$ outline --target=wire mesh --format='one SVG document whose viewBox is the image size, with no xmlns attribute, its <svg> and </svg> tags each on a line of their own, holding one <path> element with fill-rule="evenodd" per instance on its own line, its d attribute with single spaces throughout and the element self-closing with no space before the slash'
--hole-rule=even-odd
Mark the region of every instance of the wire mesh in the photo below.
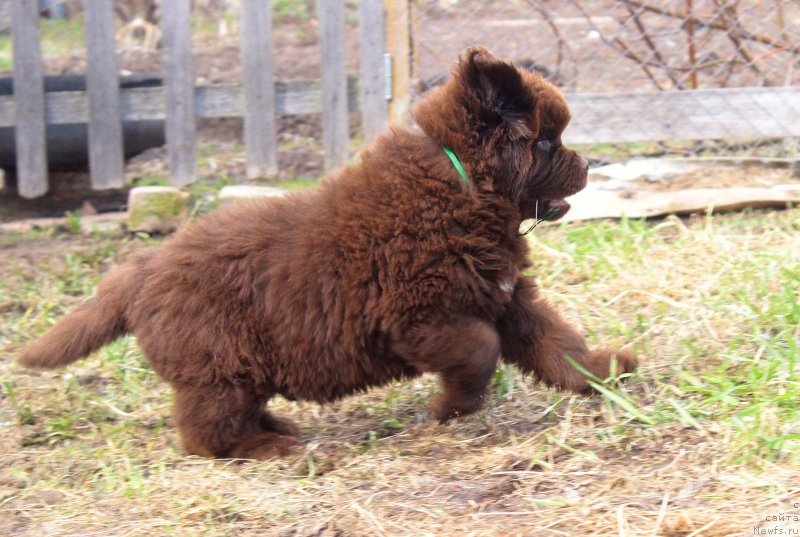
<svg viewBox="0 0 800 537">
<path fill-rule="evenodd" d="M 446 78 L 456 56 L 467 46 L 481 44 L 519 66 L 537 71 L 568 94 L 588 93 L 652 92 L 677 90 L 800 86 L 800 3 L 796 1 L 713 0 L 529 0 L 525 1 L 419 0 L 414 3 L 415 18 L 412 30 L 415 82 L 413 91 L 418 95 Z M 601 151 L 603 160 L 614 160 L 643 152 L 653 154 L 674 153 L 696 155 L 723 154 L 795 157 L 798 145 L 796 137 L 746 139 L 731 130 L 729 138 L 658 141 L 653 143 L 615 144 Z M 752 103 L 767 121 L 782 122 L 787 107 L 796 107 L 795 101 L 760 103 L 754 95 Z M 606 111 L 634 122 L 640 119 L 623 105 Z M 694 121 L 688 114 L 683 119 L 679 109 L 674 121 Z M 731 107 L 742 105 L 731 101 Z"/>
</svg>

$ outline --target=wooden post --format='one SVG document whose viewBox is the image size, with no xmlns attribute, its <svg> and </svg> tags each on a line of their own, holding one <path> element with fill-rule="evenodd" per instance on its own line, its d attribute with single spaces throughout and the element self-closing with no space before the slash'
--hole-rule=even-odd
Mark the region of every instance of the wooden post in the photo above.
<svg viewBox="0 0 800 537">
<path fill-rule="evenodd" d="M 112 0 L 87 0 L 85 14 L 85 24 L 88 59 L 87 86 L 90 103 L 90 117 L 88 127 L 89 161 L 92 189 L 120 188 L 124 181 L 124 168 L 122 126 L 120 108 L 119 85 L 116 57 L 114 16 Z"/>
<path fill-rule="evenodd" d="M 381 132 L 386 128 L 388 121 L 388 106 L 386 96 L 385 58 L 386 48 L 386 33 L 383 0 L 360 0 L 359 5 L 360 56 L 361 78 L 360 82 L 362 127 L 365 143 L 369 143 Z"/>
<path fill-rule="evenodd" d="M 347 94 L 347 78 L 345 60 L 345 29 L 344 0 L 318 0 L 318 10 L 320 26 L 320 45 L 322 53 L 323 115 L 323 135 L 325 151 L 325 170 L 330 171 L 343 165 L 347 161 L 349 136 L 348 125 Z"/>
<path fill-rule="evenodd" d="M 183 186 L 194 181 L 196 177 L 196 135 L 194 93 L 194 78 L 192 66 L 190 20 L 190 0 L 169 0 L 161 4 L 164 41 L 165 47 L 166 111 L 166 134 L 170 166 L 171 182 L 178 186 Z"/>
<path fill-rule="evenodd" d="M 406 121 L 411 102 L 411 85 L 413 64 L 412 43 L 413 0 L 400 0 L 387 2 L 387 22 L 386 26 L 387 38 L 387 49 L 391 56 L 392 64 L 391 72 L 392 76 L 392 97 L 389 103 L 389 123 L 398 123 Z"/>
<path fill-rule="evenodd" d="M 271 24 L 271 2 L 262 0 L 241 0 L 240 10 L 242 39 L 241 46 L 245 103 L 244 124 L 244 138 L 246 147 L 247 177 L 252 179 L 277 174 L 277 149 L 275 84 L 273 70 Z"/>
<path fill-rule="evenodd" d="M 34 198 L 45 194 L 48 189 L 48 179 L 46 145 L 45 101 L 40 46 L 38 0 L 11 0 L 14 67 L 15 131 L 17 174 L 17 191 L 22 198 Z"/>
</svg>

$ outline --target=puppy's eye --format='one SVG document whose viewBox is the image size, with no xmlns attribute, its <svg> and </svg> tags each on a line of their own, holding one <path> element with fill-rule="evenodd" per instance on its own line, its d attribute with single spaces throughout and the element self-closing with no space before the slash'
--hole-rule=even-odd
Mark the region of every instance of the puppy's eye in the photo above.
<svg viewBox="0 0 800 537">
<path fill-rule="evenodd" d="M 535 145 L 537 149 L 542 151 L 548 153 L 550 152 L 553 146 L 552 142 L 546 139 L 541 139 L 537 141 Z"/>
</svg>

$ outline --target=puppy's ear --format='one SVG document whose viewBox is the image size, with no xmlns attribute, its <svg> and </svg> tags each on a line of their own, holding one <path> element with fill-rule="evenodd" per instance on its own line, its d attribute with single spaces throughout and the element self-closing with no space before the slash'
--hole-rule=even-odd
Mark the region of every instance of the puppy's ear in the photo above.
<svg viewBox="0 0 800 537">
<path fill-rule="evenodd" d="M 477 100 L 473 105 L 480 109 L 474 110 L 482 119 L 499 124 L 503 124 L 514 137 L 523 137 L 531 135 L 530 123 L 535 112 L 535 99 L 519 70 L 511 64 L 497 59 L 482 47 L 471 47 L 461 56 L 456 73 L 464 87 Z"/>
</svg>

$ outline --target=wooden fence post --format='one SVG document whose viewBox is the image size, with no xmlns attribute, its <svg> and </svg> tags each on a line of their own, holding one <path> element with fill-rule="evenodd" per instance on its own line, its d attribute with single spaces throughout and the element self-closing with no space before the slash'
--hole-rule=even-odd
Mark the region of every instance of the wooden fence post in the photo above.
<svg viewBox="0 0 800 537">
<path fill-rule="evenodd" d="M 411 84 L 413 63 L 412 44 L 413 0 L 398 0 L 387 2 L 387 22 L 386 26 L 388 51 L 391 56 L 392 66 L 391 72 L 392 76 L 392 97 L 389 103 L 389 123 L 399 123 L 405 121 L 410 108 L 411 98 L 410 88 Z"/>
<path fill-rule="evenodd" d="M 166 83 L 166 133 L 170 165 L 171 183 L 181 186 L 194 182 L 196 176 L 196 133 L 194 91 L 194 80 L 191 51 L 190 0 L 169 0 L 161 3 L 165 54 L 164 68 Z"/>
<path fill-rule="evenodd" d="M 124 181 L 124 168 L 122 126 L 120 108 L 119 85 L 116 57 L 114 16 L 112 0 L 87 0 L 85 14 L 85 26 L 88 57 L 87 90 L 89 95 L 90 113 L 88 128 L 89 160 L 92 189 L 120 188 Z"/>
<path fill-rule="evenodd" d="M 322 54 L 323 116 L 323 135 L 325 151 L 325 170 L 330 171 L 339 167 L 347 161 L 349 136 L 348 123 L 347 94 L 347 79 L 345 59 L 345 27 L 344 0 L 317 0 L 320 28 L 320 46 Z"/>
<path fill-rule="evenodd" d="M 388 120 L 388 109 L 386 97 L 385 55 L 386 49 L 386 32 L 383 0 L 360 0 L 359 5 L 360 58 L 361 77 L 360 82 L 362 127 L 365 143 L 370 143 L 375 137 L 386 128 Z"/>
<path fill-rule="evenodd" d="M 242 0 L 240 6 L 244 95 L 245 99 L 244 126 L 244 139 L 246 147 L 247 177 L 251 179 L 278 174 L 277 159 L 276 111 L 275 84 L 273 70 L 272 47 L 271 2 L 263 0 Z"/>
<path fill-rule="evenodd" d="M 22 198 L 34 198 L 45 194 L 48 189 L 48 179 L 46 145 L 45 102 L 40 46 L 39 18 L 38 0 L 11 0 L 14 70 L 15 130 L 17 173 L 17 191 Z"/>
</svg>

